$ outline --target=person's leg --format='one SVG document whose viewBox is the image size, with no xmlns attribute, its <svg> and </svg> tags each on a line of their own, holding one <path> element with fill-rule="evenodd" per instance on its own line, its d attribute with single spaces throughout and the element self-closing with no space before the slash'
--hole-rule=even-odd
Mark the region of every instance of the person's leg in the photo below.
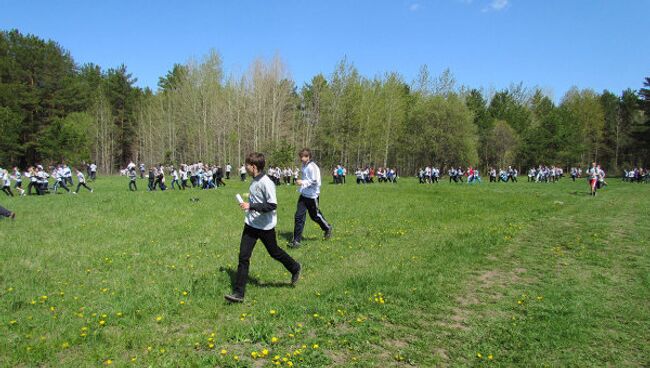
<svg viewBox="0 0 650 368">
<path fill-rule="evenodd" d="M 240 243 L 239 261 L 235 283 L 233 289 L 234 294 L 239 297 L 243 298 L 245 294 L 245 290 L 248 279 L 250 260 L 255 244 L 259 236 L 259 230 L 253 228 L 249 226 L 245 225 L 242 235 Z"/>
<path fill-rule="evenodd" d="M 291 274 L 297 273 L 300 267 L 298 263 L 283 250 L 277 245 L 276 235 L 275 228 L 270 230 L 260 230 L 260 239 L 266 248 L 267 251 L 272 258 L 280 262 Z"/>
<path fill-rule="evenodd" d="M 59 184 L 59 186 L 65 190 L 66 190 L 69 194 L 70 190 L 66 185 L 64 181 L 61 181 Z"/>
<path fill-rule="evenodd" d="M 327 231 L 331 229 L 331 225 L 327 222 L 319 208 L 319 198 L 314 199 L 306 198 L 306 205 L 310 218 L 320 226 L 323 231 Z"/>
<path fill-rule="evenodd" d="M 12 217 L 14 216 L 13 212 L 12 212 L 1 206 L 0 207 L 0 216 L 7 217 Z"/>
<path fill-rule="evenodd" d="M 297 203 L 297 207 L 294 218 L 294 229 L 293 240 L 294 244 L 302 242 L 302 235 L 304 227 L 306 217 L 307 207 L 305 203 L 306 197 L 300 196 Z"/>
</svg>

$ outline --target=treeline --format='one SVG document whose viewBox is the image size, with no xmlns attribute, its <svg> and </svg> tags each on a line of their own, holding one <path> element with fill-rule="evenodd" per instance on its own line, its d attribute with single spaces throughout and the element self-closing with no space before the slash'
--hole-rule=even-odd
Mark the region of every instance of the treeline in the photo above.
<svg viewBox="0 0 650 368">
<path fill-rule="evenodd" d="M 397 167 L 403 175 L 413 173 L 420 166 L 432 164 L 442 167 L 453 165 L 508 166 L 527 167 L 541 163 L 565 166 L 584 165 L 595 159 L 611 171 L 633 166 L 647 166 L 650 161 L 650 77 L 639 91 L 628 89 L 619 94 L 572 89 L 556 104 L 538 88 L 528 88 L 520 84 L 495 92 L 458 86 L 449 70 L 433 77 L 423 66 L 415 81 L 408 82 L 394 72 L 372 78 L 365 77 L 344 58 L 330 76 L 318 75 L 301 87 L 297 87 L 279 56 L 270 61 L 256 60 L 241 77 L 225 73 L 219 53 L 212 51 L 202 59 L 176 65 L 159 80 L 157 91 L 135 87 L 136 80 L 124 66 L 106 70 L 92 64 L 78 66 L 68 52 L 56 43 L 14 30 L 0 33 L 0 166 L 17 165 L 24 167 L 35 163 L 95 161 L 102 172 L 114 172 L 129 161 L 155 163 L 205 162 L 238 165 L 248 151 L 265 151 L 273 164 L 283 165 L 295 162 L 295 151 L 302 146 L 311 147 L 320 163 L 326 166 L 341 163 L 349 167 L 371 165 Z"/>
</svg>

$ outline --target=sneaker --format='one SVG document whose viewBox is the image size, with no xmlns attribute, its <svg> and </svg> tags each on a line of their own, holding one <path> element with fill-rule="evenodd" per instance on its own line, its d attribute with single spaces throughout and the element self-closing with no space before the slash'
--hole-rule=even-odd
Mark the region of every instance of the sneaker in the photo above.
<svg viewBox="0 0 650 368">
<path fill-rule="evenodd" d="M 93 193 L 93 189 L 91 189 L 90 192 Z"/>
<path fill-rule="evenodd" d="M 232 294 L 228 295 L 225 295 L 225 299 L 230 302 L 233 303 L 241 303 L 244 301 L 244 297 L 240 295 L 236 294 Z"/>
<path fill-rule="evenodd" d="M 288 243 L 288 245 L 290 248 L 294 248 L 295 249 L 300 247 L 301 245 L 301 243 L 297 241 L 293 240 L 292 241 Z"/>
<path fill-rule="evenodd" d="M 330 225 L 329 229 L 325 231 L 324 235 L 324 239 L 330 239 L 332 236 L 332 228 L 334 228 Z"/>
<path fill-rule="evenodd" d="M 299 268 L 298 269 L 295 273 L 292 274 L 291 281 L 291 285 L 294 286 L 296 285 L 299 280 L 302 268 L 301 264 L 298 264 Z"/>
<path fill-rule="evenodd" d="M 15 220 L 16 214 L 17 213 L 13 212 L 12 213 L 10 216 L 11 219 L 14 220 Z"/>
</svg>

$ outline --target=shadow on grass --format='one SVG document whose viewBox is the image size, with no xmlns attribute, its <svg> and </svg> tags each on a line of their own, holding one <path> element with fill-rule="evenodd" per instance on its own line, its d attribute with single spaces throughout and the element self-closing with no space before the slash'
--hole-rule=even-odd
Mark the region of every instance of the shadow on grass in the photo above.
<svg viewBox="0 0 650 368">
<path fill-rule="evenodd" d="M 290 288 L 291 286 L 290 279 L 285 282 L 265 282 L 261 281 L 255 277 L 249 275 L 248 284 L 254 285 L 261 288 L 276 288 L 285 287 Z M 232 268 L 221 268 L 220 271 L 228 274 L 231 283 L 231 287 L 234 287 L 236 280 L 237 274 L 237 270 Z"/>
<path fill-rule="evenodd" d="M 293 232 L 285 231 L 281 231 L 283 232 L 278 232 L 278 238 L 281 239 L 285 240 L 287 242 L 291 242 L 293 239 Z M 303 241 L 307 240 L 308 241 L 314 241 L 319 239 L 318 237 L 314 236 L 306 236 L 308 237 L 303 237 Z"/>
</svg>

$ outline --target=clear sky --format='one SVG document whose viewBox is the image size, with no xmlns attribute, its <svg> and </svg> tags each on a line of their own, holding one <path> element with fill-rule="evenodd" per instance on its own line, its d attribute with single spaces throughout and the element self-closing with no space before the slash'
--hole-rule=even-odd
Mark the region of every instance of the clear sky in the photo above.
<svg viewBox="0 0 650 368">
<path fill-rule="evenodd" d="M 650 12 L 650 0 L 348 0 L 224 1 L 104 0 L 100 1 L 0 0 L 0 29 L 13 29 L 54 40 L 70 52 L 77 63 L 93 62 L 105 69 L 123 64 L 138 79 L 137 86 L 156 88 L 158 78 L 171 69 L 174 63 L 185 63 L 191 58 L 201 58 L 214 48 L 222 55 L 226 73 L 242 74 L 256 57 L 270 59 L 278 53 L 299 87 L 318 73 L 330 75 L 338 61 L 346 56 L 364 76 L 371 77 L 391 71 L 399 72 L 408 83 L 415 78 L 421 65 L 427 64 L 433 76 L 449 67 L 459 83 L 470 87 L 500 89 L 518 81 L 529 87 L 540 86 L 557 100 L 572 86 L 595 89 L 598 93 L 606 89 L 618 94 L 626 88 L 640 89 L 645 77 L 650 77 L 650 38 L 647 31 Z"/>
</svg>

